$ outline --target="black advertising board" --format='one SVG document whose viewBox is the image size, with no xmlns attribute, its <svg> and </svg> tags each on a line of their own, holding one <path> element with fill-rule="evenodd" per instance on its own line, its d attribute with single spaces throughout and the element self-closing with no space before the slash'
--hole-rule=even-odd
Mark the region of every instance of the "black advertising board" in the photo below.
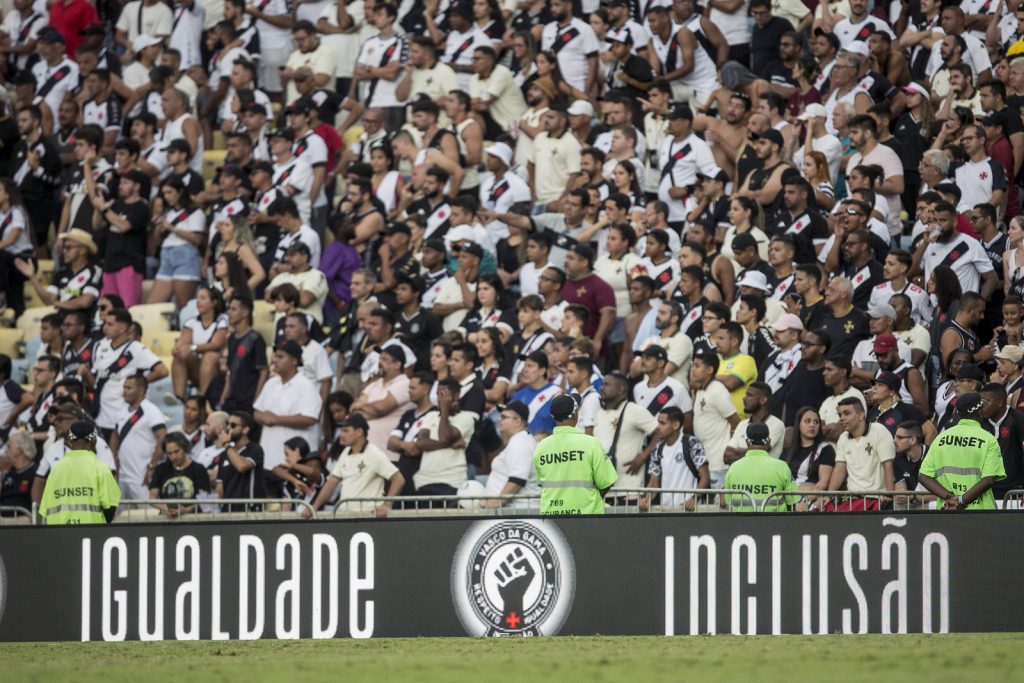
<svg viewBox="0 0 1024 683">
<path fill-rule="evenodd" d="M 472 519 L 115 525 L 110 527 L 0 528 L 0 641 L 211 639 L 610 634 L 967 632 L 1024 630 L 1024 586 L 1013 578 L 1024 560 L 1021 520 L 1014 512 L 993 513 L 620 516 L 566 519 Z"/>
</svg>

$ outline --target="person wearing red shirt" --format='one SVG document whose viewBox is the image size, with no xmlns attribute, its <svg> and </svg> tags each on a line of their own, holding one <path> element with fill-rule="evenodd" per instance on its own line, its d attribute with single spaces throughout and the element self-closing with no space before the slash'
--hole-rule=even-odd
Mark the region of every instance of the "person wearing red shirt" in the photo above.
<svg viewBox="0 0 1024 683">
<path fill-rule="evenodd" d="M 565 258 L 565 270 L 567 279 L 561 290 L 561 297 L 568 305 L 579 304 L 588 310 L 589 316 L 583 331 L 585 336 L 593 340 L 595 347 L 601 349 L 611 333 L 616 321 L 616 301 L 613 289 L 609 284 L 593 272 L 594 252 L 590 247 L 582 244 L 574 244 L 568 248 Z"/>
<path fill-rule="evenodd" d="M 1014 176 L 1014 154 L 1012 146 L 1006 134 L 1008 125 L 1007 117 L 1004 113 L 996 111 L 989 114 L 982 120 L 988 141 L 987 155 L 1002 166 L 1008 180 L 1008 195 L 1004 217 L 1007 221 L 1021 212 L 1018 192 L 1016 184 L 1013 180 Z"/>
<path fill-rule="evenodd" d="M 96 7 L 88 0 L 57 0 L 49 5 L 49 25 L 59 31 L 65 38 L 67 56 L 73 58 L 78 48 L 84 42 L 79 32 L 92 24 L 100 22 Z"/>
</svg>

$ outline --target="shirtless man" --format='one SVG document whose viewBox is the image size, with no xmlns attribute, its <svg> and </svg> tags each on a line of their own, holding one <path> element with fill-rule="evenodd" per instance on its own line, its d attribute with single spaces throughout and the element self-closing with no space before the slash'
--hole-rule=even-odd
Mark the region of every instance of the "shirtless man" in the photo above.
<svg viewBox="0 0 1024 683">
<path fill-rule="evenodd" d="M 716 163 L 731 176 L 735 176 L 736 164 L 741 148 L 747 140 L 747 119 L 751 109 L 751 102 L 745 95 L 738 93 L 724 93 L 724 103 L 719 102 L 719 109 L 724 112 L 723 119 L 704 115 L 695 117 L 693 124 L 693 131 L 705 133 L 705 138 L 711 147 Z"/>
</svg>

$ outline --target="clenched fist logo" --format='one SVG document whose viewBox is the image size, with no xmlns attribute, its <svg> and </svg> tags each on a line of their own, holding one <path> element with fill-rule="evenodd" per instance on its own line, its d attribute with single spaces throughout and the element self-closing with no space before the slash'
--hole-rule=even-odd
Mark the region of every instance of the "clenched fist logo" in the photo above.
<svg viewBox="0 0 1024 683">
<path fill-rule="evenodd" d="M 509 628 L 516 629 L 522 621 L 524 597 L 535 577 L 536 573 L 533 567 L 522 548 L 516 547 L 497 567 L 494 574 L 503 603 L 503 621 Z"/>
</svg>

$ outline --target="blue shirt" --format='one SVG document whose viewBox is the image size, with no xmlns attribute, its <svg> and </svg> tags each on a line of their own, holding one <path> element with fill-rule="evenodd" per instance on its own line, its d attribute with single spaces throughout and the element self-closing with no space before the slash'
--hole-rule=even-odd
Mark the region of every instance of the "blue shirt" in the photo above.
<svg viewBox="0 0 1024 683">
<path fill-rule="evenodd" d="M 528 431 L 532 434 L 542 433 L 549 434 L 553 432 L 555 424 L 550 414 L 550 403 L 553 398 L 562 393 L 555 385 L 550 383 L 539 389 L 534 389 L 528 386 L 521 388 L 512 396 L 512 400 L 522 401 L 529 409 Z"/>
</svg>

